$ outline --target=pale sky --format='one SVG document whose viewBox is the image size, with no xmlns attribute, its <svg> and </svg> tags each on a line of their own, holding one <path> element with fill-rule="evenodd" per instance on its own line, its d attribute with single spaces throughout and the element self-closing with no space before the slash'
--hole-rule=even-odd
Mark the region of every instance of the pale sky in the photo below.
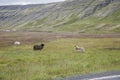
<svg viewBox="0 0 120 80">
<path fill-rule="evenodd" d="M 66 0 L 0 0 L 0 5 L 22 5 L 31 4 L 35 4 L 48 3 L 55 2 L 64 1 Z"/>
</svg>

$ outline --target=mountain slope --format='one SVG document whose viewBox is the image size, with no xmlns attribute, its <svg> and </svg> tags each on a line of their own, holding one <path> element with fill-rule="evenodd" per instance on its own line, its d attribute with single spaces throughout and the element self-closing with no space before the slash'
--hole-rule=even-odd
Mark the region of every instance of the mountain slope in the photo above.
<svg viewBox="0 0 120 80">
<path fill-rule="evenodd" d="M 45 4 L 28 5 L 4 6 L 0 6 L 0 30 L 10 30 L 14 31 L 19 30 L 19 31 L 23 30 L 28 31 L 75 31 L 85 33 L 119 33 L 120 31 L 120 1 L 118 0 L 69 0 L 68 1 L 55 3 Z"/>
</svg>

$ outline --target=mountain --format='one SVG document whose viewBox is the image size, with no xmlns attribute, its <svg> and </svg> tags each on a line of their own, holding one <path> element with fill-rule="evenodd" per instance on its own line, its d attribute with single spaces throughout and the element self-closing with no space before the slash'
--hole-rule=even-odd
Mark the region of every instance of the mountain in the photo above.
<svg viewBox="0 0 120 80">
<path fill-rule="evenodd" d="M 0 6 L 0 30 L 2 31 L 6 30 L 17 31 L 50 31 L 55 32 L 62 31 L 85 33 L 119 33 L 120 31 L 120 0 L 67 0 L 63 2 L 60 2 L 46 4 L 22 5 Z"/>
</svg>

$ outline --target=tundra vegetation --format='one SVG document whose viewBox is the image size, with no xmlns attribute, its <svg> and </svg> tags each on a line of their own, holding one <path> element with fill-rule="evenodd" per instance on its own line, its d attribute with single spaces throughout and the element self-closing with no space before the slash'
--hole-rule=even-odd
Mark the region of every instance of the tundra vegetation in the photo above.
<svg viewBox="0 0 120 80">
<path fill-rule="evenodd" d="M 120 70 L 120 0 L 66 0 L 68 1 L 48 4 L 28 5 L 0 6 L 0 80 L 52 80 L 60 77 L 61 78 L 68 76 L 84 74 L 92 73 L 109 71 L 116 70 Z M 35 51 L 33 49 L 34 44 L 40 44 L 45 42 L 45 46 L 43 50 L 39 50 Z M 80 52 L 76 51 L 74 46 L 77 44 L 85 49 L 84 54 L 80 54 Z M 16 46 L 13 44 L 16 41 L 20 41 L 22 45 Z"/>
<path fill-rule="evenodd" d="M 60 32 L 64 31 L 67 32 L 71 31 L 72 32 L 91 33 L 98 33 L 96 34 L 105 33 L 119 33 L 120 31 L 120 0 L 71 0 L 66 0 L 68 1 L 48 4 L 27 5 L 17 6 L 19 5 L 9 6 L 0 6 L 0 31 L 7 31 L 5 32 L 12 31 L 45 31 Z"/>
<path fill-rule="evenodd" d="M 61 38 L 48 41 L 45 42 L 45 48 L 41 51 L 34 51 L 33 48 L 34 42 L 30 44 L 23 42 L 22 41 L 23 44 L 19 46 L 5 45 L 3 46 L 5 47 L 0 46 L 0 80 L 51 80 L 60 77 L 64 77 L 73 75 L 77 75 L 84 74 L 100 72 L 116 70 L 120 70 L 120 38 L 81 38 L 77 37 L 79 38 Z M 84 54 L 80 54 L 80 53 L 75 51 L 74 46 L 76 43 L 81 46 L 85 48 L 85 52 Z M 0 36 L 2 40 L 2 37 L 4 36 L 4 40 L 5 38 L 7 40 L 5 36 L 9 35 L 11 38 L 16 40 L 16 35 L 15 33 L 14 37 L 9 34 L 2 34 L 4 35 L 2 36 Z M 0 43 L 1 44 L 3 45 L 3 42 L 6 40 L 2 41 Z M 38 39 L 37 43 L 40 43 Z M 25 39 L 26 37 L 22 38 Z M 9 40 L 11 39 L 10 37 Z"/>
</svg>

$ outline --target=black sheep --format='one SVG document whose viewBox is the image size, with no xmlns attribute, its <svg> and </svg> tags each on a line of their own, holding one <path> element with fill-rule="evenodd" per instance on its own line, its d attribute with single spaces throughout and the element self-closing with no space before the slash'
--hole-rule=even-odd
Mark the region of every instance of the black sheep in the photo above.
<svg viewBox="0 0 120 80">
<path fill-rule="evenodd" d="M 34 45 L 33 49 L 36 50 L 42 50 L 44 46 L 44 44 L 39 44 L 41 45 Z"/>
</svg>

